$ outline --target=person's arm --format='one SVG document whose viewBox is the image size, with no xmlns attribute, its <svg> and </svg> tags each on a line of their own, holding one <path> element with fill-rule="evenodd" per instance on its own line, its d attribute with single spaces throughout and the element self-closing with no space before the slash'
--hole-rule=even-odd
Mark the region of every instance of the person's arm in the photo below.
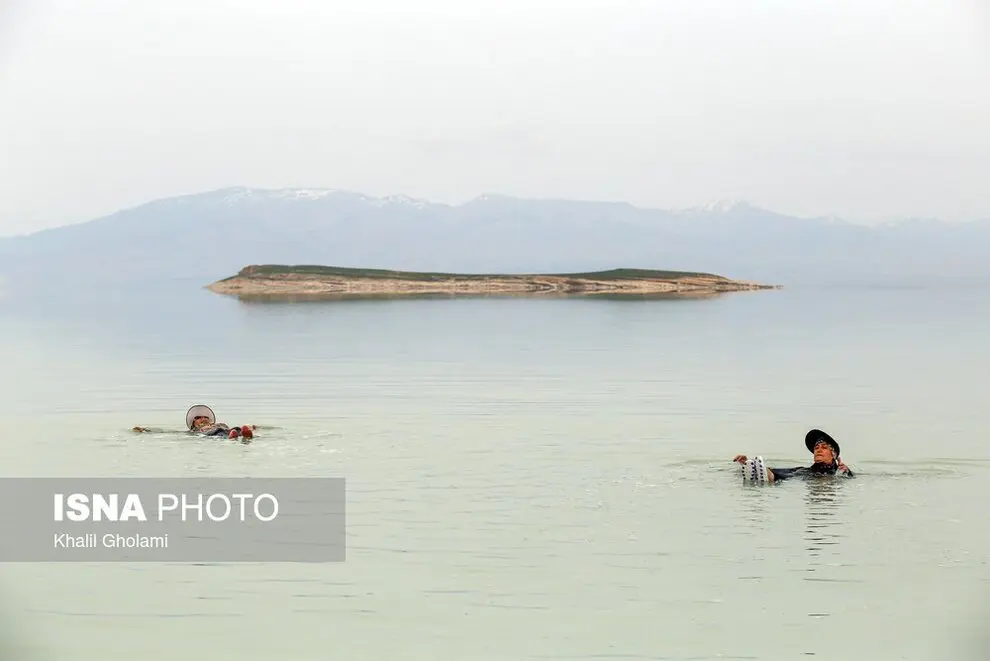
<svg viewBox="0 0 990 661">
<path fill-rule="evenodd" d="M 214 436 L 228 433 L 229 429 L 224 423 L 216 423 L 209 425 L 193 430 L 193 433 L 198 433 L 207 436 Z"/>
<path fill-rule="evenodd" d="M 794 476 L 799 472 L 806 470 L 806 467 L 778 468 L 768 467 L 769 472 L 772 474 L 774 482 L 784 480 Z"/>
<path fill-rule="evenodd" d="M 806 470 L 806 467 L 782 468 L 777 468 L 767 467 L 772 482 L 787 479 L 793 476 L 799 471 Z M 742 454 L 734 456 L 733 461 L 741 464 L 745 464 L 747 460 L 747 456 Z"/>
<path fill-rule="evenodd" d="M 855 476 L 852 470 L 840 460 L 838 463 L 839 471 L 844 473 L 846 477 L 851 478 Z"/>
</svg>

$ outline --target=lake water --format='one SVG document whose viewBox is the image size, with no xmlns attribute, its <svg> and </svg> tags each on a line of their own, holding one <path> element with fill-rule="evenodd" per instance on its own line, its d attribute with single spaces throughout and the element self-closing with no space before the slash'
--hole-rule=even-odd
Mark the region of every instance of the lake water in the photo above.
<svg viewBox="0 0 990 661">
<path fill-rule="evenodd" d="M 348 560 L 326 564 L 0 564 L 5 645 L 33 648 L 1 658 L 87 661 L 206 659 L 213 661 L 291 660 L 728 659 L 983 659 L 990 646 L 990 568 L 988 564 L 990 287 L 948 288 L 798 288 L 693 301 L 471 299 L 250 305 L 198 289 L 163 291 L 148 298 L 0 304 L 0 469 L 4 476 L 338 476 L 347 479 Z M 745 488 L 731 456 L 762 454 L 774 465 L 809 464 L 802 436 L 813 426 L 836 435 L 857 478 Z M 132 434 L 133 424 L 180 429 L 188 405 L 210 404 L 223 422 L 267 425 L 251 445 L 168 434 Z"/>
</svg>

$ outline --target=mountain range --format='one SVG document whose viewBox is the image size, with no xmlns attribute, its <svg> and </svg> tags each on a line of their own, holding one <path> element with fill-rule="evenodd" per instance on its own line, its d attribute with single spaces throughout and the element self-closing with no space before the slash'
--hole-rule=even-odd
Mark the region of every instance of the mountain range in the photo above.
<svg viewBox="0 0 990 661">
<path fill-rule="evenodd" d="M 252 264 L 309 264 L 409 270 L 522 273 L 601 270 L 619 267 L 700 271 L 772 284 L 868 284 L 947 280 L 990 279 L 990 219 L 956 224 L 917 218 L 873 227 L 833 218 L 795 218 L 735 201 L 684 210 L 644 209 L 625 203 L 520 198 L 486 194 L 458 206 L 434 203 L 403 196 L 372 197 L 355 192 L 320 189 L 257 189 L 237 187 L 159 200 L 82 223 L 0 240 L 0 276 L 10 291 L 133 290 L 176 283 L 204 286 Z"/>
</svg>

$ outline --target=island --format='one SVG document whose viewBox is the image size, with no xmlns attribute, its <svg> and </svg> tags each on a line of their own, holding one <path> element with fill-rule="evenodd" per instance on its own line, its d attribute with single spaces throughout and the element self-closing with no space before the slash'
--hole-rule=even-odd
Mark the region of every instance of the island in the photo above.
<svg viewBox="0 0 990 661">
<path fill-rule="evenodd" d="M 777 289 L 781 286 L 734 280 L 718 275 L 705 273 L 623 268 L 581 273 L 515 274 L 486 274 L 421 272 L 308 265 L 251 265 L 232 276 L 208 285 L 207 289 L 219 294 L 236 296 L 243 299 L 292 300 L 317 300 L 378 297 L 441 296 L 579 296 L 696 297 L 714 296 L 729 292 Z"/>
</svg>

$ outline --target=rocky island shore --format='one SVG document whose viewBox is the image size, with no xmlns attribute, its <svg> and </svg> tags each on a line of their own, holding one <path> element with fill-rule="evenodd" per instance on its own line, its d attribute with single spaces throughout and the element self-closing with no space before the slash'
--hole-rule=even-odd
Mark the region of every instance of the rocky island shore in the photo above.
<svg viewBox="0 0 990 661">
<path fill-rule="evenodd" d="M 733 280 L 722 276 L 704 273 L 636 269 L 617 269 L 593 272 L 550 274 L 466 274 L 401 271 L 302 265 L 252 265 L 244 268 L 237 274 L 211 284 L 207 288 L 216 293 L 248 299 L 303 300 L 414 296 L 570 296 L 614 295 L 678 297 L 714 296 L 729 292 L 776 289 L 780 286 Z"/>
</svg>

